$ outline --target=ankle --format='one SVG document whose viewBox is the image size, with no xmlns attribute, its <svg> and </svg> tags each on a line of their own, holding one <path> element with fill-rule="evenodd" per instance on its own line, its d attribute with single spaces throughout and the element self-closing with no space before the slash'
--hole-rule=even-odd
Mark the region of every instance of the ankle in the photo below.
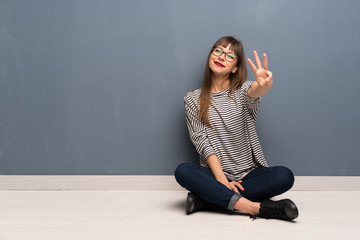
<svg viewBox="0 0 360 240">
<path fill-rule="evenodd" d="M 258 202 L 253 202 L 243 197 L 241 197 L 235 204 L 234 208 L 238 210 L 246 212 L 253 215 L 259 213 L 260 205 L 260 203 Z"/>
<path fill-rule="evenodd" d="M 254 202 L 251 207 L 252 208 L 251 212 L 248 212 L 252 215 L 254 215 L 259 213 L 260 209 L 260 203 L 258 202 Z"/>
</svg>

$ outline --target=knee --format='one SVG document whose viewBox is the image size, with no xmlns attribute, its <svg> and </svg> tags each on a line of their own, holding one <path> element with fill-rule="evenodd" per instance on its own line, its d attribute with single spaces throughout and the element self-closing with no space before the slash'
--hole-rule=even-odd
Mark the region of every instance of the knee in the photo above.
<svg viewBox="0 0 360 240">
<path fill-rule="evenodd" d="M 181 183 L 184 178 L 186 178 L 187 175 L 190 171 L 190 167 L 191 168 L 193 164 L 191 163 L 181 163 L 175 170 L 174 174 L 175 178 L 178 183 Z"/>
<path fill-rule="evenodd" d="M 283 166 L 279 166 L 277 167 L 276 167 L 278 183 L 277 184 L 286 191 L 292 188 L 295 179 L 294 176 L 293 172 L 288 168 Z"/>
</svg>

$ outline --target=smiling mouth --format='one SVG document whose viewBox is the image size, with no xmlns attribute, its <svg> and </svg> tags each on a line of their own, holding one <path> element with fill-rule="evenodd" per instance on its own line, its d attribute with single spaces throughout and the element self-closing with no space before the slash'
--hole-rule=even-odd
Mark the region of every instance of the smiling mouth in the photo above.
<svg viewBox="0 0 360 240">
<path fill-rule="evenodd" d="M 214 61 L 215 65 L 219 66 L 220 67 L 226 67 L 224 65 L 216 61 Z"/>
</svg>

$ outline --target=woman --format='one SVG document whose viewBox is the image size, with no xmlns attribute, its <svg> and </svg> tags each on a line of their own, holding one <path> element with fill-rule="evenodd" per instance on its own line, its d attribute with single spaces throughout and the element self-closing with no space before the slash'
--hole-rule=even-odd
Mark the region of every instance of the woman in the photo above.
<svg viewBox="0 0 360 240">
<path fill-rule="evenodd" d="M 190 137 L 200 156 L 200 166 L 190 163 L 182 163 L 175 169 L 175 178 L 180 185 L 190 191 L 188 194 L 186 210 L 187 214 L 201 210 L 222 208 L 232 210 L 238 210 L 249 213 L 251 218 L 257 217 L 290 220 L 295 219 L 298 215 L 297 206 L 289 199 L 276 201 L 268 200 L 272 197 L 283 193 L 290 189 L 294 182 L 294 175 L 288 168 L 280 166 L 269 167 L 263 155 L 256 132 L 255 123 L 261 99 L 271 89 L 273 81 L 272 74 L 268 69 L 267 55 L 263 53 L 263 67 L 255 50 L 254 53 L 256 65 L 249 59 L 247 60 L 255 75 L 256 82 L 246 81 L 247 73 L 244 50 L 241 42 L 233 37 L 226 36 L 221 38 L 215 43 L 208 56 L 203 81 L 201 88 L 188 93 L 184 98 L 187 124 Z"/>
</svg>

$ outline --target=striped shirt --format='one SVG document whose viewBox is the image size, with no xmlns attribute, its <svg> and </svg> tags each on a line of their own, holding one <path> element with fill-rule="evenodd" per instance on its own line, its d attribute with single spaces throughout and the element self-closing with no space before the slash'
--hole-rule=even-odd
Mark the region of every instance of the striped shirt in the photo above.
<svg viewBox="0 0 360 240">
<path fill-rule="evenodd" d="M 209 120 L 213 128 L 211 128 L 198 118 L 199 100 L 201 89 L 197 89 L 187 94 L 184 98 L 184 102 L 186 114 L 186 119 L 189 132 L 190 138 L 200 156 L 200 165 L 204 167 L 209 167 L 206 160 L 209 156 L 215 154 L 218 158 L 223 171 L 228 180 L 233 181 L 237 181 L 241 179 L 253 169 L 260 166 L 269 167 L 265 159 L 257 136 L 255 125 L 261 98 L 252 98 L 248 97 L 247 92 L 252 82 L 247 80 L 241 87 L 236 90 L 229 96 L 229 88 L 217 93 L 211 93 L 211 104 L 209 108 Z"/>
</svg>

